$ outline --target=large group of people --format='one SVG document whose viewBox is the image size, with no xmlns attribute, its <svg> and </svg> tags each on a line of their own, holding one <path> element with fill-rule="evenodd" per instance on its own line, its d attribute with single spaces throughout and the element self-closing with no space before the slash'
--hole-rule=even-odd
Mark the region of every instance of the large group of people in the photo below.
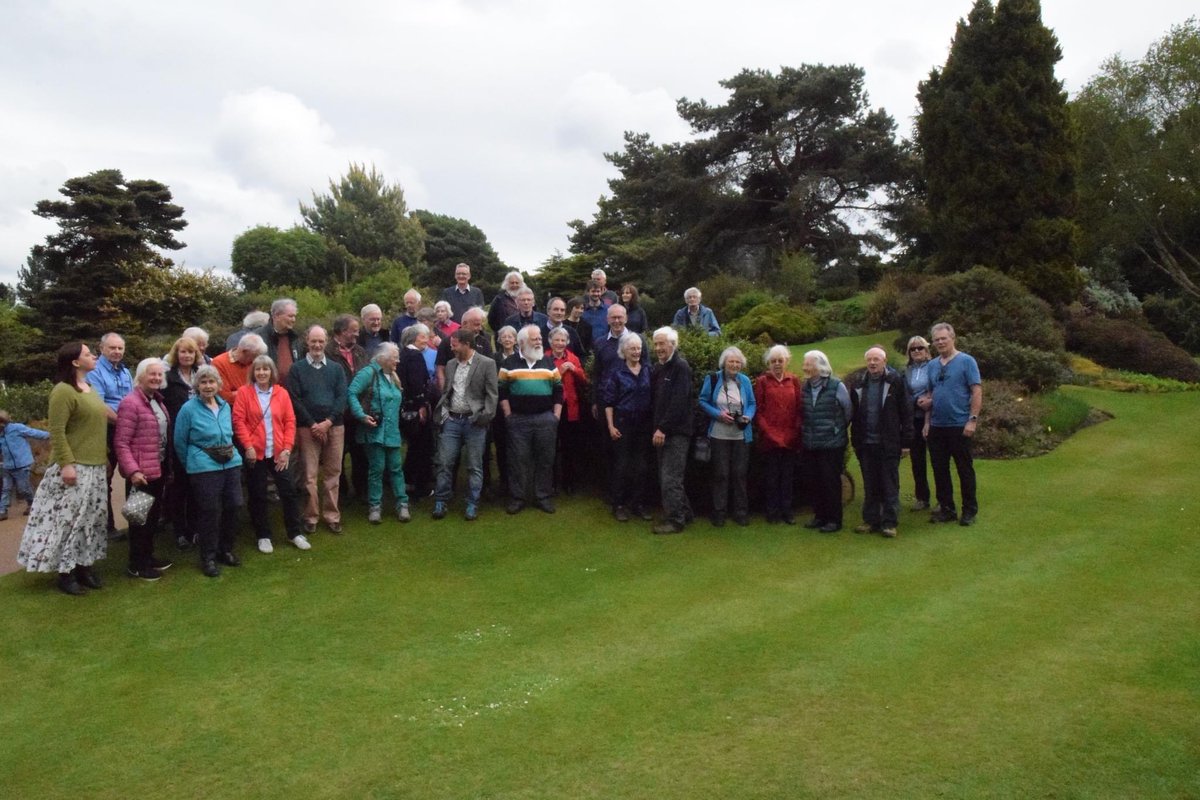
<svg viewBox="0 0 1200 800">
<path fill-rule="evenodd" d="M 116 332 L 104 335 L 99 359 L 84 343 L 65 344 L 58 354 L 58 382 L 51 391 L 49 429 L 53 461 L 31 502 L 18 560 L 30 571 L 55 572 L 60 590 L 76 595 L 103 585 L 93 566 L 111 538 L 111 468 L 120 472 L 131 494 L 147 494 L 151 512 L 130 520 L 128 576 L 155 581 L 173 564 L 154 549 L 160 524 L 169 517 L 178 550 L 196 549 L 201 572 L 212 578 L 241 563 L 237 550 L 240 509 L 245 504 L 259 552 L 274 552 L 271 503 L 279 503 L 286 540 L 298 550 L 309 550 L 319 524 L 335 535 L 343 533 L 343 504 L 363 500 L 368 522 L 380 525 L 389 493 L 396 521 L 411 522 L 414 504 L 429 499 L 429 519 L 442 520 L 451 513 L 462 470 L 461 518 L 477 520 L 489 495 L 512 516 L 531 508 L 553 515 L 557 498 L 598 477 L 616 521 L 649 520 L 655 534 L 681 533 L 695 518 L 685 480 L 690 459 L 708 462 L 710 522 L 714 527 L 749 524 L 752 462 L 767 523 L 794 524 L 796 470 L 814 512 L 806 527 L 834 534 L 843 524 L 842 480 L 847 447 L 853 446 L 862 470 L 864 498 L 860 531 L 897 536 L 900 456 L 911 449 L 918 511 L 936 502 L 931 521 L 971 524 L 978 512 L 970 446 L 982 400 L 978 368 L 971 356 L 956 350 L 953 328 L 941 322 L 924 338 L 909 340 L 905 373 L 890 368 L 882 345 L 865 352 L 866 368 L 841 381 L 821 351 L 805 352 L 800 376 L 789 371 L 791 351 L 780 344 L 765 352 L 765 372 L 751 381 L 743 351 L 725 347 L 713 372 L 696 378 L 679 350 L 679 329 L 692 328 L 717 336 L 721 328 L 696 289 L 689 289 L 672 325 L 650 330 L 634 284 L 613 292 L 597 270 L 580 298 L 549 298 L 542 313 L 519 273 L 510 273 L 487 308 L 464 263 L 433 308 L 412 288 L 403 298 L 405 311 L 387 326 L 376 303 L 299 332 L 297 303 L 282 297 L 264 314 L 254 311 L 211 363 L 205 352 L 207 332 L 189 327 L 164 357 L 143 359 L 132 374 L 123 364 L 124 342 Z M 30 499 L 26 437 L 39 435 L 0 414 L 0 445 L 5 446 L 5 484 L 0 513 L 6 515 L 11 493 Z M 948 468 L 955 461 L 962 498 L 959 517 Z M 926 480 L 926 451 L 933 468 L 935 495 Z"/>
</svg>

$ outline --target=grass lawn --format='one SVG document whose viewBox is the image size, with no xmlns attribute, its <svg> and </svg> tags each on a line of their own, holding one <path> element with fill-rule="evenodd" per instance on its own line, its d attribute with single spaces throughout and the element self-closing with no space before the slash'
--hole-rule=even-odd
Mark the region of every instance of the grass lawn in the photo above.
<svg viewBox="0 0 1200 800">
<path fill-rule="evenodd" d="M 762 523 L 716 530 L 700 522 L 680 536 L 652 537 L 645 523 L 617 525 L 597 499 L 564 500 L 554 517 L 530 510 L 512 519 L 490 506 L 478 523 L 428 520 L 426 506 L 411 525 L 367 526 L 355 507 L 343 538 L 319 533 L 309 554 L 283 546 L 267 557 L 242 544 L 245 566 L 209 581 L 187 559 L 154 585 L 117 577 L 125 553 L 115 548 L 103 568 L 110 588 L 76 599 L 54 592 L 47 577 L 16 574 L 0 578 L 0 798 L 403 798 L 661 798 L 1200 797 L 1200 597 L 1195 455 L 1200 451 L 1200 405 L 1195 394 L 1130 395 L 1069 387 L 1067 391 L 1116 415 L 1040 459 L 979 463 L 981 515 L 976 527 L 936 526 L 906 512 L 896 541 L 844 532 L 833 537 Z M 873 337 L 830 348 L 860 356 Z"/>
</svg>

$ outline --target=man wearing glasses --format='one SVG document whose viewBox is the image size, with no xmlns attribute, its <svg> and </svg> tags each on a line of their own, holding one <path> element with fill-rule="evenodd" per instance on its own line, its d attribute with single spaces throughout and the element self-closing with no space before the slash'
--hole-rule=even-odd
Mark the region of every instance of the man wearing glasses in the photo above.
<svg viewBox="0 0 1200 800">
<path fill-rule="evenodd" d="M 973 525 L 977 516 L 976 481 L 971 450 L 971 440 L 976 430 L 982 403 L 981 379 L 977 363 L 973 357 L 956 349 L 954 329 L 947 323 L 938 323 L 931 327 L 932 345 L 938 356 L 932 363 L 930 374 L 932 396 L 924 427 L 934 479 L 938 508 L 931 514 L 931 522 L 937 523 L 958 521 L 961 526 Z M 958 516 L 955 509 L 954 492 L 949 466 L 951 458 L 955 462 L 962 502 L 962 515 Z"/>
</svg>

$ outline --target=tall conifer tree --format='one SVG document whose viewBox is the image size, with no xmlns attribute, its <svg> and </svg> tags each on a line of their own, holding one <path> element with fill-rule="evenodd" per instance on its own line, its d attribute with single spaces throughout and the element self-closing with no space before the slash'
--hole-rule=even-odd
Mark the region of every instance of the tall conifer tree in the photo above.
<svg viewBox="0 0 1200 800">
<path fill-rule="evenodd" d="M 1039 0 L 1000 0 L 994 8 L 988 0 L 977 0 L 967 19 L 959 23 L 946 64 L 920 85 L 917 137 L 927 195 L 929 234 L 935 250 L 934 267 L 939 272 L 963 271 L 980 264 L 1004 271 L 1056 306 L 1072 301 L 1082 281 L 1076 263 L 1079 233 L 1074 221 L 1077 150 L 1061 82 L 1054 77 L 1054 65 L 1062 58 L 1055 35 L 1042 23 Z"/>
</svg>

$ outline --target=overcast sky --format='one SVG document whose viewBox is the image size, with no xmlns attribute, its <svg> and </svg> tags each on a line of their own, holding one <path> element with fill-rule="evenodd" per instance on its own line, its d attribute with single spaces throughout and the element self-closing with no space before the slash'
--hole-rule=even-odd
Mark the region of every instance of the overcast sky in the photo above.
<svg viewBox="0 0 1200 800">
<path fill-rule="evenodd" d="M 911 131 L 917 82 L 944 62 L 957 20 L 968 13 L 972 0 L 813 2 L 809 0 L 718 2 L 495 0 L 346 0 L 342 3 L 130 0 L 0 0 L 0 281 L 12 283 L 29 250 L 55 227 L 30 213 L 37 200 L 55 197 L 64 180 L 108 167 L 168 184 L 190 223 L 179 237 L 189 245 L 172 257 L 192 268 L 228 268 L 232 239 L 258 223 L 287 227 L 299 220 L 298 203 L 344 172 L 349 161 L 370 162 L 404 188 L 409 206 L 465 218 L 482 228 L 505 262 L 530 270 L 567 245 L 568 219 L 590 217 L 613 172 L 602 154 L 621 148 L 623 130 L 648 131 L 656 141 L 677 141 L 688 133 L 673 109 L 677 98 L 724 100 L 718 82 L 746 68 L 778 69 L 781 65 L 854 63 L 864 68 L 871 103 L 892 113 L 904 137 Z M 1139 58 L 1151 42 L 1195 11 L 1194 0 L 1043 0 L 1043 20 L 1056 32 L 1064 54 L 1058 73 L 1070 92 L 1079 88 L 1112 52 Z"/>
</svg>

